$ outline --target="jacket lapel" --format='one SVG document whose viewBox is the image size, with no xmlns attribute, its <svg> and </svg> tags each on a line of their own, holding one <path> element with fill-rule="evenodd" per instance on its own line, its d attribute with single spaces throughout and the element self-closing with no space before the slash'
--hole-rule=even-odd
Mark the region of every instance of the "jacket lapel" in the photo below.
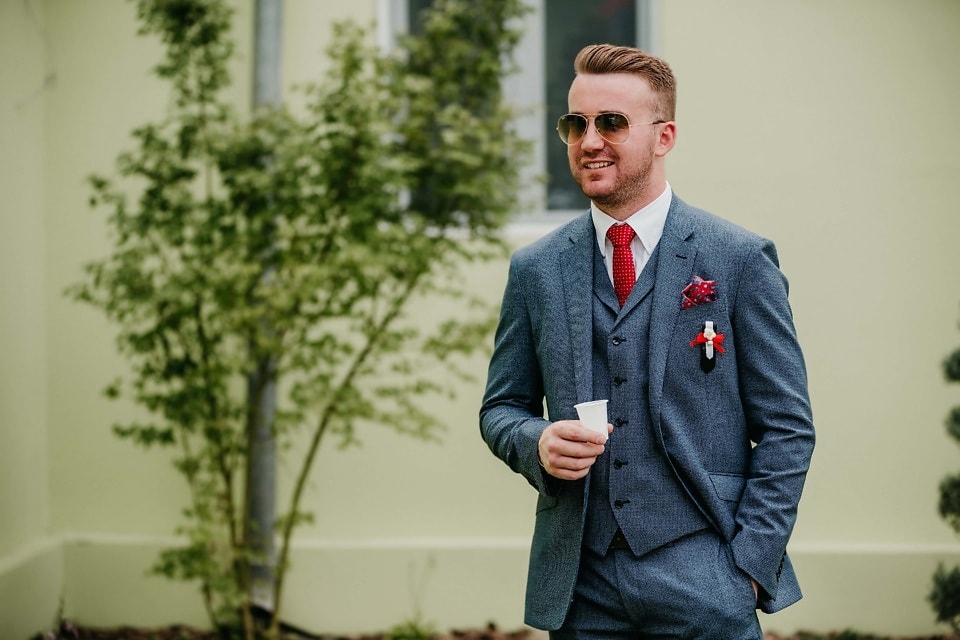
<svg viewBox="0 0 960 640">
<path fill-rule="evenodd" d="M 666 363 L 676 323 L 680 310 L 680 298 L 683 287 L 690 282 L 693 272 L 697 250 L 693 226 L 682 202 L 674 196 L 666 219 L 662 237 L 658 246 L 659 251 L 649 337 L 649 387 L 652 424 L 659 429 Z"/>
<path fill-rule="evenodd" d="M 570 229 L 569 242 L 561 248 L 559 259 L 561 281 L 564 289 L 562 298 L 567 304 L 567 319 L 571 344 L 572 362 L 578 402 L 592 400 L 592 324 L 593 268 L 594 254 L 597 250 L 590 212 L 576 220 Z"/>
</svg>

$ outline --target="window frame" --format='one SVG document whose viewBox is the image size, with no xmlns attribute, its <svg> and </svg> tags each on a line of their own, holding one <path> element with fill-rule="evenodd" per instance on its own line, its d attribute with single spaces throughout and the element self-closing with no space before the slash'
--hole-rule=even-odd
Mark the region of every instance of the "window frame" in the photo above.
<svg viewBox="0 0 960 640">
<path fill-rule="evenodd" d="M 515 121 L 519 131 L 533 131 L 531 161 L 521 172 L 521 186 L 518 203 L 518 213 L 508 227 L 508 234 L 542 233 L 556 227 L 584 213 L 587 209 L 547 209 L 547 165 L 546 156 L 547 142 L 545 137 L 551 129 L 545 123 L 558 115 L 545 112 L 546 92 L 545 64 L 546 52 L 546 15 L 544 9 L 549 0 L 524 0 L 532 10 L 523 17 L 521 27 L 524 34 L 515 51 L 515 59 L 520 70 L 504 79 L 504 93 L 520 113 Z M 636 9 L 636 46 L 655 55 L 661 54 L 662 0 L 634 0 Z M 408 0 L 377 0 L 378 40 L 381 47 L 388 49 L 395 45 L 397 33 L 408 32 Z"/>
</svg>

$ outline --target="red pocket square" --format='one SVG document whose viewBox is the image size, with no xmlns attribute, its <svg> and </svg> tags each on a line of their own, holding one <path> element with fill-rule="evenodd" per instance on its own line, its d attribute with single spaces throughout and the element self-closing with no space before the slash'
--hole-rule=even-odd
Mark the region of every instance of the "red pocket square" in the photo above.
<svg viewBox="0 0 960 640">
<path fill-rule="evenodd" d="M 693 276 L 692 282 L 684 288 L 681 293 L 681 309 L 690 309 L 698 305 L 715 301 L 717 298 L 717 288 L 716 281 L 710 280 L 706 280 L 698 276 Z"/>
</svg>

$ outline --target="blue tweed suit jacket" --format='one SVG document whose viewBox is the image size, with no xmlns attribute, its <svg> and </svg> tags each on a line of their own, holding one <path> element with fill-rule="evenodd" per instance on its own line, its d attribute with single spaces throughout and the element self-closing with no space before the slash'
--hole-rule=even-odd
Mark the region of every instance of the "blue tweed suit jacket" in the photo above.
<svg viewBox="0 0 960 640">
<path fill-rule="evenodd" d="M 677 477 L 710 523 L 730 545 L 737 565 L 760 584 L 759 608 L 771 614 L 801 599 L 800 589 L 786 550 L 815 442 L 804 362 L 795 331 L 784 278 L 772 242 L 688 204 L 673 196 L 659 248 L 648 343 L 649 387 L 635 391 L 647 396 L 656 445 L 662 447 Z M 587 212 L 512 256 L 480 417 L 481 435 L 494 453 L 539 491 L 526 594 L 526 624 L 543 629 L 559 629 L 570 605 L 579 564 L 589 478 L 564 482 L 546 475 L 539 463 L 537 445 L 541 433 L 551 420 L 576 419 L 575 403 L 605 397 L 606 390 L 593 390 L 591 339 L 594 253 L 598 250 L 591 218 Z M 725 337 L 714 369 L 706 373 L 700 367 L 700 348 L 689 344 L 710 320 Z M 715 301 L 681 309 L 681 292 L 696 276 L 717 282 Z"/>
</svg>

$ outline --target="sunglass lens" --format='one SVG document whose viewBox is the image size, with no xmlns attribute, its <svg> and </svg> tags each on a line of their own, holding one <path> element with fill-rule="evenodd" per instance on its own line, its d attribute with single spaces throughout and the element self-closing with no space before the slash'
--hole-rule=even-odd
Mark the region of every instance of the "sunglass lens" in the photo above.
<svg viewBox="0 0 960 640">
<path fill-rule="evenodd" d="M 629 131 L 629 123 L 627 119 L 623 114 L 617 113 L 602 113 L 596 116 L 596 125 L 598 130 L 604 138 L 611 142 L 615 143 L 624 141 L 628 137 Z"/>
<path fill-rule="evenodd" d="M 573 144 L 582 137 L 585 132 L 587 124 L 587 119 L 581 115 L 573 114 L 566 114 L 559 119 L 557 129 L 562 140 L 568 144 Z"/>
</svg>

